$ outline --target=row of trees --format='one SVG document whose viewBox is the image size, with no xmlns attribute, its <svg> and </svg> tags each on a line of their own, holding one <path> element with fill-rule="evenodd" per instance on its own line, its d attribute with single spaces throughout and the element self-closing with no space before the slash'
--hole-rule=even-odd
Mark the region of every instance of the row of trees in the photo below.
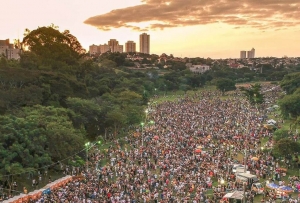
<svg viewBox="0 0 300 203">
<path fill-rule="evenodd" d="M 282 116 L 286 119 L 291 120 L 290 128 L 289 130 L 283 129 L 277 130 L 274 134 L 275 145 L 274 148 L 274 155 L 284 157 L 293 165 L 294 163 L 299 164 L 298 154 L 300 151 L 300 144 L 298 136 L 299 136 L 297 130 L 296 130 L 300 123 L 300 118 L 299 120 L 300 112 L 300 72 L 295 72 L 297 73 L 293 73 L 285 75 L 283 79 L 280 83 L 281 88 L 285 91 L 282 97 L 278 102 L 280 107 Z"/>
</svg>

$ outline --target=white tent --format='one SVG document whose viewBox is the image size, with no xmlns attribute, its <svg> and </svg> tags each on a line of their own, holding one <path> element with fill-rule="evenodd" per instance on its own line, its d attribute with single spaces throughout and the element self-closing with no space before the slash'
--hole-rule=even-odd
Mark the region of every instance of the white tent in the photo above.
<svg viewBox="0 0 300 203">
<path fill-rule="evenodd" d="M 272 124 L 275 125 L 276 123 L 276 121 L 272 119 L 271 119 L 267 121 L 268 124 Z"/>
<path fill-rule="evenodd" d="M 243 197 L 243 191 L 235 191 L 231 193 L 227 193 L 223 198 L 234 199 L 243 199 L 244 195 Z"/>
</svg>

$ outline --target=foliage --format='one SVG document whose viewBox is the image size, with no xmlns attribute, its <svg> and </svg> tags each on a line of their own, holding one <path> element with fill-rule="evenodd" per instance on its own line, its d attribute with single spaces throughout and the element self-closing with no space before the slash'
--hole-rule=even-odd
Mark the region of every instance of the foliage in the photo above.
<svg viewBox="0 0 300 203">
<path fill-rule="evenodd" d="M 253 85 L 252 86 L 251 84 L 249 88 L 241 87 L 240 88 L 240 89 L 244 94 L 251 104 L 260 104 L 264 102 L 264 97 L 262 92 L 261 91 L 261 85 L 257 83 Z"/>
<path fill-rule="evenodd" d="M 290 136 L 290 134 L 288 130 L 280 129 L 279 129 L 275 131 L 274 134 L 274 139 L 275 141 L 279 141 L 281 139 L 285 138 L 289 138 Z"/>
<path fill-rule="evenodd" d="M 286 117 L 290 116 L 289 115 L 294 118 L 295 118 L 298 116 L 300 116 L 300 94 L 292 94 L 290 95 L 285 95 L 278 103 L 280 107 L 282 114 Z"/>
<path fill-rule="evenodd" d="M 235 82 L 233 80 L 224 78 L 218 78 L 214 81 L 214 85 L 215 84 L 217 89 L 223 92 L 228 91 L 234 90 L 236 89 Z"/>
<path fill-rule="evenodd" d="M 72 110 L 76 114 L 72 114 L 72 119 L 74 124 L 78 129 L 82 126 L 84 126 L 89 138 L 95 138 L 99 133 L 99 124 L 101 121 L 100 117 L 102 112 L 101 107 L 97 104 L 95 100 L 89 100 L 73 97 L 75 98 L 68 98 L 66 101 L 67 107 Z"/>
<path fill-rule="evenodd" d="M 280 82 L 280 86 L 285 90 L 287 94 L 293 94 L 293 93 L 296 89 L 300 87 L 300 72 L 295 72 L 297 73 L 292 73 L 284 76 L 283 80 Z"/>
<path fill-rule="evenodd" d="M 10 174 L 11 164 L 19 164 L 21 168 L 26 171 L 30 168 L 36 168 L 48 165 L 52 163 L 65 158 L 77 152 L 82 148 L 85 138 L 85 133 L 83 129 L 75 130 L 68 115 L 71 111 L 61 108 L 47 107 L 39 106 L 22 108 L 16 115 L 8 115 L 0 116 L 0 130 L 1 134 L 0 139 L 0 152 L 2 159 L 0 164 L 1 174 Z"/>
<path fill-rule="evenodd" d="M 52 26 L 47 27 L 39 27 L 38 29 L 31 31 L 28 30 L 23 39 L 22 45 L 30 50 L 30 54 L 35 55 L 37 59 L 42 63 L 38 65 L 46 65 L 56 69 L 62 68 L 61 66 L 75 65 L 78 61 L 77 60 L 84 54 L 84 50 L 78 41 L 76 37 L 71 34 L 68 30 L 61 32 Z M 21 61 L 25 60 L 25 59 L 21 54 Z"/>
<path fill-rule="evenodd" d="M 293 140 L 288 138 L 284 138 L 282 139 L 281 139 L 275 143 L 273 151 L 275 155 L 284 156 L 284 157 L 286 156 L 293 155 L 295 153 L 299 153 L 300 151 L 300 143 L 298 142 L 293 141 Z"/>
<path fill-rule="evenodd" d="M 126 56 L 126 54 L 125 53 L 121 53 L 117 52 L 115 53 L 109 52 L 107 52 L 105 53 L 98 57 L 100 58 L 97 60 L 101 61 L 104 60 L 108 60 L 112 61 L 117 65 L 115 66 L 120 66 L 124 64 Z"/>
</svg>

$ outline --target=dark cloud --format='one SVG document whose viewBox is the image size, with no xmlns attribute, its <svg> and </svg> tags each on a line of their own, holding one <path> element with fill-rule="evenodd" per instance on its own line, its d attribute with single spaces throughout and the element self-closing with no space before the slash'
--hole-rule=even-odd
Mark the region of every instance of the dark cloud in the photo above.
<svg viewBox="0 0 300 203">
<path fill-rule="evenodd" d="M 266 29 L 271 28 L 282 29 L 288 27 L 295 26 L 300 24 L 300 4 L 299 0 L 141 0 L 142 5 L 113 10 L 105 14 L 91 17 L 84 21 L 84 23 L 95 26 L 99 29 L 106 31 L 115 28 L 125 27 L 137 31 L 144 31 L 184 26 L 201 25 L 215 23 L 225 23 L 239 28 L 242 27 L 251 27 L 259 29 Z M 136 23 L 150 22 L 149 27 L 144 27 L 134 26 Z"/>
</svg>

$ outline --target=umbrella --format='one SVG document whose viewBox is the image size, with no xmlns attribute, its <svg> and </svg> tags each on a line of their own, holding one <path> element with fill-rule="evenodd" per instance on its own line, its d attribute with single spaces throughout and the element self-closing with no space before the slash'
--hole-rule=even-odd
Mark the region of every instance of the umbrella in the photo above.
<svg viewBox="0 0 300 203">
<path fill-rule="evenodd" d="M 158 137 L 157 135 L 153 137 L 156 141 L 157 140 L 159 139 L 159 135 Z"/>
<path fill-rule="evenodd" d="M 252 160 L 256 161 L 260 159 L 257 157 L 252 157 L 251 160 Z"/>
<path fill-rule="evenodd" d="M 202 149 L 202 146 L 197 146 L 197 149 Z"/>
<path fill-rule="evenodd" d="M 285 186 L 280 186 L 278 189 L 279 191 L 289 193 L 289 192 L 293 192 L 294 191 L 291 187 Z"/>
<path fill-rule="evenodd" d="M 278 189 L 279 187 L 280 186 L 274 183 L 270 183 L 265 186 L 271 189 Z"/>
<path fill-rule="evenodd" d="M 197 149 L 196 148 L 195 153 L 201 153 L 201 149 Z"/>
</svg>

